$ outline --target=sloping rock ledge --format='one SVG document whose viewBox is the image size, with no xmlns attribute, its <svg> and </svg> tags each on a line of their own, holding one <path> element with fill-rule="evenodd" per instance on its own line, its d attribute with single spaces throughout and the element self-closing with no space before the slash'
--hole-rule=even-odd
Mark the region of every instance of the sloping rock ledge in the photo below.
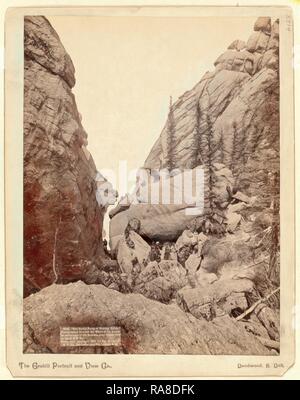
<svg viewBox="0 0 300 400">
<path fill-rule="evenodd" d="M 210 322 L 197 319 L 190 314 L 183 311 L 175 304 L 167 305 L 148 299 L 139 294 L 123 294 L 100 285 L 86 285 L 82 281 L 65 285 L 52 285 L 29 297 L 24 300 L 24 352 L 29 353 L 47 352 L 52 353 L 125 353 L 170 354 L 220 354 L 269 355 L 270 351 L 260 343 L 258 339 L 246 331 L 243 325 L 228 316 L 217 318 Z M 104 327 L 115 326 L 120 326 L 122 334 L 122 345 L 118 347 L 60 347 L 59 328 L 67 326 L 100 326 Z"/>
</svg>

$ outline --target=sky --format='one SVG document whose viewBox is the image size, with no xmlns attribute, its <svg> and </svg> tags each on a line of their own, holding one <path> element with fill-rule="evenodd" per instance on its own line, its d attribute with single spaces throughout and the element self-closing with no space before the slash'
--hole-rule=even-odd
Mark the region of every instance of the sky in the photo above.
<svg viewBox="0 0 300 400">
<path fill-rule="evenodd" d="M 227 48 L 234 39 L 247 40 L 253 30 L 253 26 L 256 19 L 252 17 L 180 18 L 144 17 L 52 16 L 48 18 L 60 37 L 63 44 L 73 61 L 75 68 L 76 84 L 73 89 L 78 109 L 82 116 L 82 123 L 88 135 L 88 148 L 92 155 L 98 169 L 113 169 L 117 172 L 119 160 L 126 160 L 130 169 L 142 166 L 151 148 L 161 132 L 168 114 L 169 98 L 172 95 L 174 101 L 187 90 L 191 89 L 201 78 L 206 71 L 214 69 L 213 63 Z"/>
<path fill-rule="evenodd" d="M 174 101 L 198 82 L 206 71 L 214 70 L 213 63 L 235 39 L 247 40 L 252 32 L 256 17 L 198 17 L 192 18 L 180 17 L 134 17 L 116 16 L 112 17 L 90 16 L 47 16 L 59 36 L 75 67 L 76 84 L 73 89 L 78 109 L 82 116 L 82 123 L 88 135 L 88 149 L 92 155 L 98 170 L 111 182 L 121 195 L 131 191 L 135 182 L 135 170 L 142 166 L 164 125 L 168 115 L 169 97 L 172 96 Z M 120 187 L 119 169 L 121 160 L 123 173 L 129 177 Z M 103 226 L 108 231 L 108 215 Z M 126 161 L 127 171 L 123 172 Z"/>
</svg>

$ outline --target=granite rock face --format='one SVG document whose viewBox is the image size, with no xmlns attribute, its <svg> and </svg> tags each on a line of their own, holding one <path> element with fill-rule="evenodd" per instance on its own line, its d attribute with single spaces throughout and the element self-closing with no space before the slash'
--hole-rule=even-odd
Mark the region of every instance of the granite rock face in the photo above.
<svg viewBox="0 0 300 400">
<path fill-rule="evenodd" d="M 259 18 L 255 24 L 253 33 L 250 37 L 246 45 L 237 39 L 229 47 L 215 62 L 216 68 L 214 72 L 207 72 L 194 88 L 182 95 L 173 105 L 175 124 L 175 163 L 178 168 L 185 168 L 199 164 L 191 150 L 196 129 L 198 111 L 200 120 L 200 129 L 197 133 L 201 136 L 199 150 L 201 154 L 202 164 L 207 164 L 209 155 L 208 143 L 211 149 L 211 161 L 223 163 L 235 173 L 244 167 L 264 138 L 271 144 L 278 139 L 274 127 L 274 121 L 278 119 L 279 109 L 278 103 L 279 99 L 279 38 L 278 34 L 279 24 L 276 20 L 272 26 L 270 18 Z M 167 123 L 160 136 L 150 152 L 145 164 L 146 168 L 157 168 L 161 165 L 165 166 L 167 149 L 166 145 Z M 266 107 L 273 107 L 273 116 L 266 112 Z"/>
<path fill-rule="evenodd" d="M 102 227 L 103 211 L 96 201 L 96 184 L 95 179 L 97 171 L 92 158 L 86 148 L 87 135 L 81 123 L 81 119 L 71 88 L 75 85 L 74 66 L 53 28 L 45 17 L 25 17 L 24 24 L 24 154 L 24 295 L 26 296 L 54 282 L 63 283 L 81 279 L 84 263 L 92 259 L 100 262 L 103 256 L 102 241 Z"/>
<path fill-rule="evenodd" d="M 271 206 L 270 194 L 274 192 L 273 177 L 279 174 L 279 23 L 275 21 L 271 24 L 271 18 L 259 18 L 254 25 L 254 30 L 246 44 L 238 39 L 230 44 L 227 50 L 216 59 L 214 72 L 207 72 L 193 88 L 179 97 L 172 107 L 172 111 L 174 131 L 172 137 L 173 158 L 172 163 L 178 170 L 204 168 L 204 187 L 205 193 L 204 216 L 221 209 L 230 216 L 226 207 L 235 191 L 239 191 L 248 196 L 256 196 L 256 206 L 261 210 Z M 149 205 L 147 211 L 142 215 L 143 204 L 133 204 L 125 210 L 119 209 L 112 213 L 111 228 L 111 237 L 113 248 L 116 244 L 116 238 L 121 235 L 128 218 L 139 218 L 145 235 L 156 240 L 175 240 L 185 228 L 190 218 L 182 218 L 186 215 L 183 207 Z M 168 168 L 170 143 L 169 117 L 164 128 L 145 161 L 144 168 L 148 170 Z M 231 225 L 235 228 L 241 218 L 237 215 L 230 215 Z M 152 232 L 156 216 L 158 220 L 156 232 Z M 221 189 L 223 193 L 221 197 L 217 194 Z M 220 189 L 219 182 L 225 187 Z"/>
</svg>

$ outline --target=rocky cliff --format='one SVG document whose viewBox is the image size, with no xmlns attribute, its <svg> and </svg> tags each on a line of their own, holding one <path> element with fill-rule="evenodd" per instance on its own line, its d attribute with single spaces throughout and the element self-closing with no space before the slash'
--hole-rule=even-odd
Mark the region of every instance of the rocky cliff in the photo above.
<svg viewBox="0 0 300 400">
<path fill-rule="evenodd" d="M 279 22 L 275 21 L 271 27 L 271 18 L 259 18 L 255 24 L 254 31 L 247 42 L 237 40 L 230 44 L 225 52 L 216 59 L 214 71 L 206 73 L 200 81 L 189 91 L 183 94 L 174 104 L 172 108 L 174 124 L 173 164 L 179 168 L 192 168 L 198 165 L 206 165 L 210 163 L 222 163 L 233 171 L 235 178 L 248 167 L 260 147 L 272 149 L 276 152 L 279 147 L 278 125 L 279 113 Z M 156 168 L 167 166 L 168 156 L 168 120 L 163 130 L 145 162 L 145 168 Z"/>
<path fill-rule="evenodd" d="M 75 69 L 56 32 L 45 18 L 36 16 L 24 18 L 24 292 L 25 296 L 55 282 L 64 283 L 81 279 L 86 261 L 96 260 L 100 263 L 103 256 L 102 239 L 102 227 L 103 211 L 97 204 L 95 179 L 97 171 L 92 158 L 86 149 L 87 135 L 81 123 L 81 117 L 78 111 L 72 89 L 75 84 Z"/>
<path fill-rule="evenodd" d="M 148 169 L 177 168 L 181 170 L 188 169 L 203 168 L 205 182 L 204 189 L 205 201 L 204 214 L 206 219 L 216 213 L 224 219 L 227 207 L 232 200 L 232 195 L 240 192 L 255 199 L 257 210 L 265 210 L 274 204 L 274 197 L 279 196 L 279 22 L 266 17 L 259 17 L 255 24 L 253 32 L 246 43 L 237 39 L 215 60 L 215 70 L 207 73 L 191 90 L 183 94 L 172 106 L 164 128 L 149 154 L 143 166 Z M 111 243 L 114 248 L 128 221 L 136 217 L 141 220 L 141 234 L 154 239 L 173 240 L 178 237 L 192 217 L 186 215 L 184 205 L 167 207 L 160 205 L 149 206 L 147 212 L 141 212 L 142 205 L 131 205 L 126 211 L 112 213 L 111 230 Z"/>
</svg>

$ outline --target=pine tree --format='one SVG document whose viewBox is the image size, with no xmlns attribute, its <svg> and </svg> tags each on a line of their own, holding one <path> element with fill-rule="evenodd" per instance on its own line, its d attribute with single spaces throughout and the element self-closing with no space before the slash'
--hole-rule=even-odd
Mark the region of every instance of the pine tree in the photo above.
<svg viewBox="0 0 300 400">
<path fill-rule="evenodd" d="M 212 158 L 213 153 L 212 144 L 212 136 L 213 134 L 212 129 L 212 125 L 209 113 L 210 107 L 208 107 L 208 110 L 206 114 L 207 132 L 207 159 L 208 175 L 209 203 L 209 207 L 212 213 L 215 207 L 215 197 L 213 189 L 214 189 L 214 174 Z"/>
<path fill-rule="evenodd" d="M 231 166 L 231 170 L 234 176 L 237 169 L 237 164 L 239 160 L 238 147 L 238 137 L 237 126 L 235 122 L 234 121 L 233 128 L 233 138 L 232 149 Z"/>
<path fill-rule="evenodd" d="M 194 131 L 193 135 L 192 146 L 192 164 L 193 168 L 203 164 L 203 162 L 201 154 L 201 131 L 200 127 L 201 115 L 199 102 L 197 102 L 196 113 L 196 122 Z"/>
<path fill-rule="evenodd" d="M 224 163 L 224 142 L 223 135 L 221 135 L 219 142 L 218 147 L 220 151 L 220 162 L 223 163 Z"/>
<path fill-rule="evenodd" d="M 174 169 L 175 167 L 175 143 L 174 145 L 175 137 L 175 126 L 174 113 L 172 101 L 172 96 L 170 96 L 170 101 L 168 118 L 167 125 L 167 149 L 166 166 L 170 171 Z"/>
<path fill-rule="evenodd" d="M 245 166 L 247 159 L 246 138 L 246 132 L 244 128 L 241 133 L 240 144 L 240 150 L 242 165 Z"/>
<path fill-rule="evenodd" d="M 253 132 L 252 133 L 250 142 L 251 154 L 254 154 L 257 149 L 262 137 L 263 137 L 263 133 L 265 129 L 265 127 L 261 128 L 258 127 L 256 123 L 253 128 Z"/>
<path fill-rule="evenodd" d="M 269 269 L 268 274 L 271 281 L 275 284 L 279 284 L 279 264 L 278 260 L 279 252 L 279 226 L 280 222 L 279 211 L 279 198 L 280 194 L 279 181 L 279 173 L 274 173 L 270 175 L 272 175 L 270 191 L 271 191 L 271 195 L 273 212 L 271 230 L 271 241 L 270 250 Z"/>
</svg>

